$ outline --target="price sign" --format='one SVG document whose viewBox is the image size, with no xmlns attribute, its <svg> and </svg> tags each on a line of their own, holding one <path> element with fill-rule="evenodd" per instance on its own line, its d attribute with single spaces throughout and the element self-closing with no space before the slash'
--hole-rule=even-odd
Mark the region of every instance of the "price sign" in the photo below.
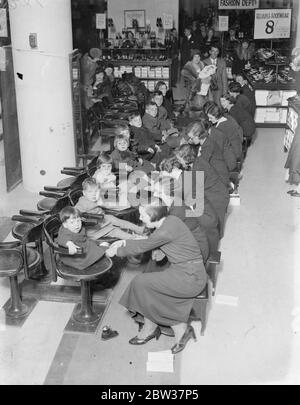
<svg viewBox="0 0 300 405">
<path fill-rule="evenodd" d="M 106 29 L 106 14 L 104 13 L 97 13 L 96 16 L 96 29 Z"/>
<path fill-rule="evenodd" d="M 228 31 L 228 24 L 229 16 L 219 16 L 219 31 Z"/>
<path fill-rule="evenodd" d="M 291 14 L 291 9 L 261 9 L 255 11 L 254 39 L 271 39 L 290 38 Z"/>
<path fill-rule="evenodd" d="M 173 15 L 167 14 L 163 14 L 163 28 L 166 29 L 172 29 L 173 27 Z"/>
</svg>

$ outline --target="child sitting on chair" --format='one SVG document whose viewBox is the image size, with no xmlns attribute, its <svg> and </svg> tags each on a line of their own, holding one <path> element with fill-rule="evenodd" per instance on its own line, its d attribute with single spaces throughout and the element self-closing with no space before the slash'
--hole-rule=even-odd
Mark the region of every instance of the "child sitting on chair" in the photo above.
<svg viewBox="0 0 300 405">
<path fill-rule="evenodd" d="M 143 127 L 143 125 L 140 113 L 138 111 L 130 114 L 128 118 L 130 126 L 130 130 L 132 131 L 133 137 L 133 141 L 136 148 L 138 154 L 142 154 L 148 160 L 152 159 L 156 152 L 160 150 L 156 144 L 154 139 L 152 135 L 147 128 Z"/>
<path fill-rule="evenodd" d="M 88 178 L 82 183 L 83 195 L 74 207 L 82 213 L 103 214 L 103 221 L 91 228 L 87 229 L 87 236 L 92 239 L 96 240 L 102 237 L 107 236 L 122 239 L 134 239 L 139 236 L 135 234 L 143 234 L 143 228 L 127 221 L 124 221 L 111 215 L 104 215 L 102 208 L 98 205 L 103 205 L 103 201 L 100 197 L 100 191 L 95 179 L 93 178 Z M 119 228 L 127 229 L 134 232 L 133 234 L 128 233 Z"/>
<path fill-rule="evenodd" d="M 145 161 L 141 158 L 134 152 L 129 150 L 130 143 L 128 137 L 120 135 L 115 137 L 114 144 L 115 148 L 111 155 L 112 160 L 114 169 L 119 170 L 125 170 L 129 173 L 136 169 L 142 170 L 146 172 L 146 173 L 150 173 L 154 168 L 154 164 L 153 166 L 150 162 Z M 123 167 L 119 166 L 123 163 Z"/>
<path fill-rule="evenodd" d="M 97 163 L 97 169 L 93 176 L 93 178 L 95 178 L 97 183 L 100 187 L 103 190 L 116 187 L 116 177 L 112 172 L 112 159 L 108 153 L 106 152 L 101 152 L 98 158 Z"/>
<path fill-rule="evenodd" d="M 143 164 L 143 159 L 138 159 L 137 154 L 129 150 L 129 145 L 130 143 L 128 138 L 123 135 L 119 135 L 115 137 L 114 144 L 114 149 L 111 154 L 112 162 L 114 169 L 119 170 L 120 168 L 120 162 L 127 166 L 125 168 L 127 172 L 133 171 L 136 167 L 138 163 Z"/>
<path fill-rule="evenodd" d="M 163 105 L 164 97 L 163 98 L 163 93 L 161 91 L 157 90 L 152 95 L 152 101 L 157 105 L 157 109 L 158 111 L 157 116 L 159 128 L 161 130 L 167 130 L 173 127 L 173 122 L 169 119 L 168 118 L 168 113 L 166 109 Z"/>
<path fill-rule="evenodd" d="M 62 254 L 60 256 L 62 262 L 66 265 L 81 270 L 85 269 L 99 260 L 104 254 L 105 250 L 96 244 L 96 242 L 88 238 L 85 229 L 82 225 L 82 222 L 80 216 L 80 211 L 74 207 L 68 206 L 61 210 L 59 215 L 62 223 L 58 233 L 57 243 L 61 246 L 68 248 L 70 255 L 75 255 L 73 258 Z M 78 248 L 82 248 L 84 254 L 76 255 Z"/>
<path fill-rule="evenodd" d="M 145 113 L 142 119 L 142 123 L 145 128 L 151 133 L 152 137 L 155 141 L 161 142 L 163 134 L 160 125 L 158 118 L 158 108 L 155 102 L 151 101 L 146 104 L 145 109 Z"/>
</svg>

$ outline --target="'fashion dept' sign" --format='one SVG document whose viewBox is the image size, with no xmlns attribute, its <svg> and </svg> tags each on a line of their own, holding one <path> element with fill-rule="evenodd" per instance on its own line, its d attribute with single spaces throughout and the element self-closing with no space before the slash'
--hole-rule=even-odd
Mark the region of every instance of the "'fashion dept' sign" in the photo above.
<svg viewBox="0 0 300 405">
<path fill-rule="evenodd" d="M 221 9 L 251 9 L 258 8 L 259 6 L 259 0 L 219 0 L 219 4 L 218 8 Z"/>
<path fill-rule="evenodd" d="M 291 13 L 291 9 L 262 9 L 260 10 L 255 10 L 254 35 L 254 39 L 265 39 L 286 38 L 290 38 Z"/>
</svg>

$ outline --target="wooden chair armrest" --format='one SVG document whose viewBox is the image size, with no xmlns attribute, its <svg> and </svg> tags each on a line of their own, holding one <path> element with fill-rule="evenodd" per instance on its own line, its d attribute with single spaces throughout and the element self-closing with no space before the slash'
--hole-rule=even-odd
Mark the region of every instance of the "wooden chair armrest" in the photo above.
<svg viewBox="0 0 300 405">
<path fill-rule="evenodd" d="M 76 172 L 80 173 L 86 169 L 85 167 L 63 167 L 63 169 L 61 170 L 67 171 Z"/>
<path fill-rule="evenodd" d="M 31 223 L 35 225 L 39 225 L 37 224 L 41 223 L 41 218 L 35 218 L 31 216 L 15 215 L 14 215 L 10 218 L 14 221 L 21 222 Z"/>
<path fill-rule="evenodd" d="M 60 193 L 64 194 L 63 193 L 69 190 L 70 186 L 56 187 L 58 186 L 44 186 L 44 191 Z"/>
<path fill-rule="evenodd" d="M 20 210 L 19 213 L 20 215 L 29 217 L 32 216 L 40 217 L 44 216 L 44 215 L 49 213 L 51 211 L 41 211 L 25 210 Z"/>
<path fill-rule="evenodd" d="M 58 199 L 64 196 L 64 193 L 59 193 L 44 191 L 40 191 L 39 194 L 46 197 Z"/>
<path fill-rule="evenodd" d="M 104 216 L 104 214 L 100 214 L 88 213 L 81 213 L 81 217 L 87 219 L 91 219 L 99 221 L 99 220 L 103 220 Z"/>
<path fill-rule="evenodd" d="M 63 169 L 59 172 L 62 174 L 68 175 L 71 176 L 78 176 L 76 175 L 80 174 L 84 172 L 84 170 L 80 171 L 79 172 L 75 170 Z"/>
<path fill-rule="evenodd" d="M 9 242 L 0 242 L 0 249 L 11 249 L 16 248 L 21 246 L 21 242 L 19 241 L 13 241 Z"/>
</svg>

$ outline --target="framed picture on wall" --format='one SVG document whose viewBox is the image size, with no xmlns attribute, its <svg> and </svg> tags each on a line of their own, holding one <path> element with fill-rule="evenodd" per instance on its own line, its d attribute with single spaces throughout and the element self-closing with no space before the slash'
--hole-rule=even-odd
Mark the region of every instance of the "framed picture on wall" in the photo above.
<svg viewBox="0 0 300 405">
<path fill-rule="evenodd" d="M 145 26 L 145 10 L 124 10 L 124 27 L 127 28 L 144 28 Z"/>
</svg>

